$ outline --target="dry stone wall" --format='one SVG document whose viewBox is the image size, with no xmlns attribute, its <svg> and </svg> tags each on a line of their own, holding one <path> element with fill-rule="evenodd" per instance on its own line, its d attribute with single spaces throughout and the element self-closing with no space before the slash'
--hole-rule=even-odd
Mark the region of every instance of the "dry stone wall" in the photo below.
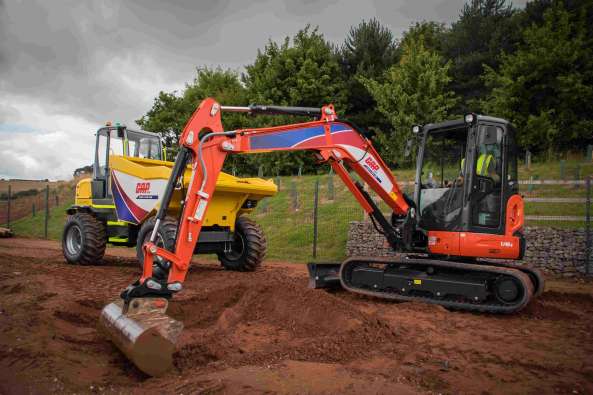
<svg viewBox="0 0 593 395">
<path fill-rule="evenodd" d="M 544 227 L 530 227 L 525 229 L 527 244 L 526 253 L 524 259 L 518 262 L 542 269 L 547 273 L 570 277 L 584 275 L 586 262 L 585 243 L 585 230 L 572 230 Z M 391 250 L 384 237 L 375 230 L 370 222 L 350 222 L 348 239 L 346 248 L 348 256 L 395 256 L 396 254 Z M 593 273 L 593 265 L 589 267 Z"/>
</svg>

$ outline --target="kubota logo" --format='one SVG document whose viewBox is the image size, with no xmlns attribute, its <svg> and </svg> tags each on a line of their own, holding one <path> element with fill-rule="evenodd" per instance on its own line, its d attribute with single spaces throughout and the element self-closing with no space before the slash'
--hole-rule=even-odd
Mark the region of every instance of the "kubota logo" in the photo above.
<svg viewBox="0 0 593 395">
<path fill-rule="evenodd" d="M 136 193 L 141 194 L 145 194 L 150 192 L 150 182 L 138 182 L 136 186 Z"/>
<path fill-rule="evenodd" d="M 380 167 L 371 156 L 369 156 L 365 159 L 365 163 L 374 171 L 378 171 L 380 168 Z"/>
</svg>

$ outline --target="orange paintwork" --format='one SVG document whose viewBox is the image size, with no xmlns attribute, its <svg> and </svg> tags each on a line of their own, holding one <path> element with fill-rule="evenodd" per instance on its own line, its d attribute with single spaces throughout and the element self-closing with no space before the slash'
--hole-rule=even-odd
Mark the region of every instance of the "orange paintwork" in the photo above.
<svg viewBox="0 0 593 395">
<path fill-rule="evenodd" d="M 520 254 L 520 238 L 513 235 L 518 231 L 522 230 L 524 221 L 523 200 L 520 195 L 512 195 L 507 202 L 505 229 L 505 234 L 501 235 L 484 233 L 464 232 L 428 231 L 428 249 L 430 253 L 437 254 L 472 257 L 510 259 L 518 259 Z"/>
</svg>

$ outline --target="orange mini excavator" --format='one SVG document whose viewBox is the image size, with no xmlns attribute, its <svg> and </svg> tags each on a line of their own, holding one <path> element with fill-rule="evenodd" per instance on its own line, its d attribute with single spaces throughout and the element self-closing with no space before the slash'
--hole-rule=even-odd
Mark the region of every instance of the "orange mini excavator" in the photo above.
<svg viewBox="0 0 593 395">
<path fill-rule="evenodd" d="M 320 163 L 329 163 L 369 216 L 377 231 L 384 235 L 392 250 L 409 253 L 396 258 L 354 257 L 333 265 L 309 265 L 312 286 L 318 288 L 338 283 L 348 291 L 398 301 L 419 301 L 441 305 L 447 308 L 491 313 L 513 313 L 525 307 L 532 298 L 543 292 L 544 280 L 536 269 L 487 259 L 521 260 L 525 250 L 523 201 L 518 192 L 515 131 L 512 125 L 503 119 L 467 113 L 463 119 L 413 127 L 418 147 L 415 192 L 411 198 L 401 191 L 394 176 L 364 133 L 350 122 L 338 120 L 332 104 L 319 108 L 252 105 L 247 107 L 227 107 L 210 98 L 203 100 L 186 125 L 180 138 L 180 149 L 158 211 L 152 237 L 144 246 L 144 261 L 142 277 L 122 292 L 121 299 L 106 306 L 101 315 L 102 327 L 119 348 L 142 370 L 151 375 L 161 374 L 171 367 L 175 343 L 183 325 L 165 314 L 168 300 L 182 289 L 199 236 L 205 214 L 214 192 L 217 178 L 228 155 L 280 151 L 311 151 Z M 225 131 L 221 121 L 221 111 L 256 114 L 281 114 L 313 117 L 313 121 L 282 126 Z M 174 191 L 188 164 L 193 169 L 190 183 L 182 203 L 182 214 L 178 220 L 175 247 L 168 250 L 155 245 L 157 230 L 166 217 Z M 352 180 L 349 170 L 354 172 L 389 206 L 390 218 L 386 217 L 360 182 Z"/>
</svg>

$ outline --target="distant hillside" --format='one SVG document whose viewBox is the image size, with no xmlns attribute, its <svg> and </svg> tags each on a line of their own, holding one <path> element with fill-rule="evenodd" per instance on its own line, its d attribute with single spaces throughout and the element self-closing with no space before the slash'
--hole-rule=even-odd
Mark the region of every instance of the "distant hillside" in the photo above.
<svg viewBox="0 0 593 395">
<path fill-rule="evenodd" d="M 0 179 L 0 193 L 8 193 L 8 185 L 12 186 L 11 187 L 11 193 L 16 193 L 24 191 L 33 190 L 37 190 L 45 188 L 49 184 L 51 190 L 60 186 L 60 185 L 67 184 L 67 181 L 59 181 L 37 180 L 8 179 Z"/>
</svg>

